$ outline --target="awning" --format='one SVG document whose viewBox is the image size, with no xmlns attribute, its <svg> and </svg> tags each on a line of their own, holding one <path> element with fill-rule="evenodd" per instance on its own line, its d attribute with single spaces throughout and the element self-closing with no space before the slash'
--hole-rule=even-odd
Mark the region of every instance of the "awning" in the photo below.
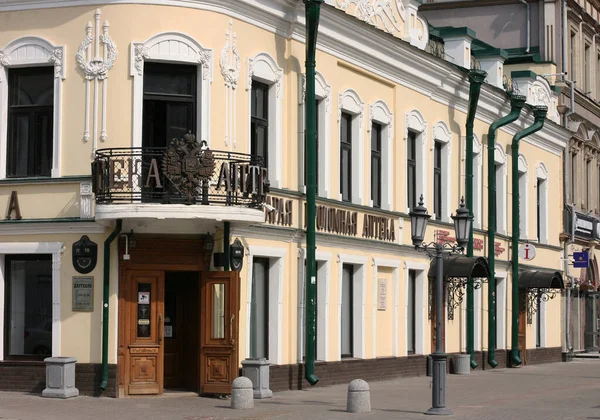
<svg viewBox="0 0 600 420">
<path fill-rule="evenodd" d="M 544 289 L 564 289 L 564 285 L 562 273 L 558 271 L 534 270 L 523 270 L 519 272 L 519 288 L 523 288 L 527 289 L 531 288 Z"/>
<path fill-rule="evenodd" d="M 489 275 L 489 267 L 486 259 L 482 257 L 469 257 L 463 255 L 444 257 L 443 274 L 443 278 L 487 278 Z M 428 273 L 428 277 L 436 278 L 437 260 L 435 257 L 431 263 Z"/>
</svg>

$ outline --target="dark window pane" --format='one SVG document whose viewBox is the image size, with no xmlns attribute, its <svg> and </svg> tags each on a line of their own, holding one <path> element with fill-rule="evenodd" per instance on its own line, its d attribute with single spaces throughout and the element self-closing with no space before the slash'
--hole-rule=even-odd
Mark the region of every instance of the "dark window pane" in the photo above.
<svg viewBox="0 0 600 420">
<path fill-rule="evenodd" d="M 407 193 L 408 195 L 407 200 L 409 209 L 411 210 L 416 207 L 417 202 L 416 197 L 416 137 L 415 133 L 409 132 L 407 140 Z"/>
<path fill-rule="evenodd" d="M 251 346 L 250 353 L 252 358 L 264 358 L 268 359 L 269 355 L 268 351 L 269 337 L 269 284 L 268 280 L 270 263 L 268 258 L 254 258 L 253 262 L 253 266 L 251 306 Z"/>
<path fill-rule="evenodd" d="M 151 304 L 152 300 L 151 291 L 151 283 L 138 283 L 138 300 L 137 323 L 137 338 L 151 338 Z M 139 303 L 144 302 L 146 303 Z"/>
<path fill-rule="evenodd" d="M 353 265 L 343 264 L 342 291 L 341 318 L 341 356 L 346 357 L 352 357 L 353 355 L 353 303 L 353 275 L 354 269 Z"/>
<path fill-rule="evenodd" d="M 371 189 L 373 205 L 375 207 L 381 207 L 381 156 L 373 156 L 371 163 Z"/>
<path fill-rule="evenodd" d="M 145 63 L 144 68 L 144 94 L 167 95 L 180 95 L 192 97 L 196 95 L 196 80 L 197 66 L 181 65 L 176 65 L 160 63 Z"/>
<path fill-rule="evenodd" d="M 442 184 L 441 180 L 442 176 L 442 144 L 439 142 L 435 142 L 434 157 L 434 209 L 436 220 L 441 220 L 442 206 Z"/>
<path fill-rule="evenodd" d="M 251 95 L 251 154 L 262 157 L 264 164 L 268 164 L 268 94 L 269 86 L 265 84 L 253 81 Z"/>
<path fill-rule="evenodd" d="M 36 68 L 10 69 L 8 74 L 9 80 L 9 92 L 7 161 L 7 177 L 47 176 L 51 175 L 53 149 L 53 131 L 54 71 L 53 67 L 40 67 Z"/>
<path fill-rule="evenodd" d="M 408 293 L 407 298 L 408 302 L 407 309 L 407 351 L 410 355 L 415 353 L 416 334 L 416 274 L 414 270 L 409 270 L 408 287 Z"/>
<path fill-rule="evenodd" d="M 341 125 L 340 152 L 340 191 L 342 195 L 342 200 L 347 201 L 351 201 L 352 197 L 351 198 L 352 162 L 352 145 L 351 132 L 352 116 L 346 113 L 342 113 Z"/>
<path fill-rule="evenodd" d="M 52 348 L 52 266 L 51 255 L 11 255 L 6 257 L 6 292 L 5 303 L 7 311 L 7 339 L 6 354 L 10 356 L 35 355 L 40 356 L 50 356 Z"/>
</svg>

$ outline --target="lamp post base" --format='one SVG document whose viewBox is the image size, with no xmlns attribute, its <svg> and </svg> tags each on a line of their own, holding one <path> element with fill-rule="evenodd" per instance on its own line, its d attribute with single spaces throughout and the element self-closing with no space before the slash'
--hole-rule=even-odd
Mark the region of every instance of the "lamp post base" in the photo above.
<svg viewBox="0 0 600 420">
<path fill-rule="evenodd" d="M 424 414 L 433 415 L 452 415 L 452 412 L 446 407 L 445 400 L 446 368 L 447 354 L 443 353 L 436 353 L 431 354 L 433 361 L 433 366 L 432 402 L 432 407 Z"/>
</svg>

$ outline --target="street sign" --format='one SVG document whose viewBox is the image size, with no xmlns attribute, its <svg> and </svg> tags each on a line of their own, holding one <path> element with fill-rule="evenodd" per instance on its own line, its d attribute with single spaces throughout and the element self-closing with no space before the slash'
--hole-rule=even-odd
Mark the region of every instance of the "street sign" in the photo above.
<svg viewBox="0 0 600 420">
<path fill-rule="evenodd" d="M 588 268 L 589 266 L 589 253 L 584 251 L 582 252 L 574 252 L 573 255 L 574 260 L 573 261 L 573 267 L 576 268 Z"/>
<path fill-rule="evenodd" d="M 530 261 L 534 259 L 536 255 L 536 249 L 534 245 L 527 243 L 525 243 L 519 248 L 518 253 L 520 258 L 527 261 Z"/>
</svg>

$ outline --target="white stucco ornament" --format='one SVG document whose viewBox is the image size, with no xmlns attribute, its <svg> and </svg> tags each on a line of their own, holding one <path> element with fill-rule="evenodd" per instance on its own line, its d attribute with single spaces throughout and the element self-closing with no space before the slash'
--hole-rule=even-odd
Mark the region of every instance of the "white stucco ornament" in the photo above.
<svg viewBox="0 0 600 420">
<path fill-rule="evenodd" d="M 392 0 L 338 0 L 338 7 L 345 11 L 351 4 L 355 4 L 355 17 L 377 27 L 381 23 L 385 31 L 391 33 L 395 31 L 402 32 L 402 27 L 398 22 L 392 6 Z M 404 21 L 404 6 L 401 0 L 395 1 L 397 16 Z"/>
</svg>

